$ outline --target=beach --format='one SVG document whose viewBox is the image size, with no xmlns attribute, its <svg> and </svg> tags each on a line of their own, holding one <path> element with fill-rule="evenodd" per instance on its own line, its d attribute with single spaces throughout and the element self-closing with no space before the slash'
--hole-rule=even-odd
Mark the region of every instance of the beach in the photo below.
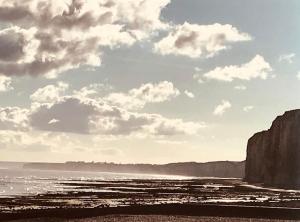
<svg viewBox="0 0 300 222">
<path fill-rule="evenodd" d="M 187 220 L 194 221 L 216 221 L 211 218 L 218 218 L 219 221 L 235 221 L 227 218 L 243 218 L 236 221 L 261 221 L 257 219 L 266 219 L 264 221 L 272 221 L 277 219 L 288 220 L 300 220 L 300 212 L 299 203 L 300 193 L 296 191 L 276 190 L 249 186 L 241 181 L 236 179 L 220 179 L 209 179 L 175 180 L 161 180 L 157 179 L 147 180 L 137 180 L 139 179 L 116 181 L 92 181 L 71 182 L 67 183 L 68 189 L 57 192 L 52 192 L 35 195 L 2 197 L 0 200 L 0 221 L 6 221 L 20 219 L 27 219 L 27 221 L 35 221 L 34 218 L 45 218 L 39 221 L 133 221 L 184 221 L 181 216 L 189 216 Z M 119 216 L 117 215 L 135 215 L 133 216 Z M 80 219 L 82 218 L 94 218 L 92 219 Z M 149 216 L 151 215 L 161 215 L 159 216 Z"/>
<path fill-rule="evenodd" d="M 293 222 L 297 220 L 280 220 L 268 219 L 238 218 L 234 218 L 212 217 L 202 217 L 180 216 L 172 216 L 150 215 L 140 215 L 136 216 L 132 215 L 114 215 L 112 216 L 106 216 L 89 218 L 79 219 L 62 219 L 56 218 L 52 219 L 48 218 L 33 219 L 27 220 L 19 220 L 14 222 L 44 222 L 45 220 L 49 222 L 167 222 L 165 221 L 172 222 L 273 222 Z"/>
<path fill-rule="evenodd" d="M 235 220 L 238 221 L 264 221 L 280 219 L 285 220 L 300 220 L 300 192 L 296 190 L 273 189 L 250 185 L 237 178 L 193 178 L 172 176 L 100 173 L 53 171 L 33 171 L 23 170 L 18 172 L 9 171 L 10 178 L 2 179 L 1 186 L 5 192 L 0 195 L 0 221 L 73 221 L 235 221 L 233 218 L 245 218 Z M 6 171 L 1 172 L 7 175 Z"/>
</svg>

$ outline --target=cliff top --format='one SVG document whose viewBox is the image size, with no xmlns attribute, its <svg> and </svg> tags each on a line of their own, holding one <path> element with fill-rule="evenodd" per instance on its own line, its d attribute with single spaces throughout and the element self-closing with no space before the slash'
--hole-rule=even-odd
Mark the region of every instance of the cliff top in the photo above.
<svg viewBox="0 0 300 222">
<path fill-rule="evenodd" d="M 256 132 L 253 136 L 248 139 L 251 140 L 251 139 L 266 133 L 268 133 L 271 128 L 275 126 L 277 122 L 281 122 L 283 120 L 287 120 L 291 118 L 295 118 L 296 115 L 299 115 L 300 117 L 300 109 L 293 109 L 295 110 L 291 110 L 285 111 L 282 115 L 278 115 L 272 123 L 270 128 L 267 130 L 263 130 L 259 132 Z"/>
</svg>

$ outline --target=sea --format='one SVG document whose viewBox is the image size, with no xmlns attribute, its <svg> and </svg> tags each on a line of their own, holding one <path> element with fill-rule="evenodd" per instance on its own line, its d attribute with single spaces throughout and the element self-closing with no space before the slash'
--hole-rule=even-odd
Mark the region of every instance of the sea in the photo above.
<svg viewBox="0 0 300 222">
<path fill-rule="evenodd" d="M 171 180 L 177 179 L 179 180 L 184 179 L 188 179 L 189 177 L 180 176 L 164 175 L 140 174 L 122 173 L 100 172 L 71 171 L 51 170 L 37 170 L 33 169 L 13 168 L 0 168 L 0 198 L 3 197 L 16 196 L 33 195 L 52 192 L 56 193 L 65 191 L 70 189 L 67 184 L 69 182 L 80 182 L 103 181 L 125 180 L 142 179 L 160 179 Z"/>
</svg>

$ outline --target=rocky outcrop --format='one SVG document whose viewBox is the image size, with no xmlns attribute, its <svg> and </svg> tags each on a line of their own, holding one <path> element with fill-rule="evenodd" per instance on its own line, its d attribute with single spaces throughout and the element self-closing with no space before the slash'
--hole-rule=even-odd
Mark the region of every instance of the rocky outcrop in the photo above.
<svg viewBox="0 0 300 222">
<path fill-rule="evenodd" d="M 271 128 L 268 130 L 257 133 L 249 139 L 247 147 L 247 154 L 245 170 L 245 180 L 250 183 L 262 183 L 268 186 L 271 186 L 285 188 L 293 188 L 300 189 L 300 109 L 285 112 L 283 116 L 278 116 L 273 122 Z"/>
</svg>

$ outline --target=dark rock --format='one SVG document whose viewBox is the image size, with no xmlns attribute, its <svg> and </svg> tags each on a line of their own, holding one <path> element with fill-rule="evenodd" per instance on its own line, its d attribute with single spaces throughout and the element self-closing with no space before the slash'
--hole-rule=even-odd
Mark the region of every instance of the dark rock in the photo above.
<svg viewBox="0 0 300 222">
<path fill-rule="evenodd" d="M 247 147 L 247 155 L 245 171 L 245 181 L 252 183 L 262 183 L 268 186 L 271 186 L 285 188 L 293 188 L 300 189 L 300 109 L 285 112 L 283 116 L 278 116 L 273 122 L 271 128 L 268 130 L 257 133 L 249 139 Z"/>
</svg>

